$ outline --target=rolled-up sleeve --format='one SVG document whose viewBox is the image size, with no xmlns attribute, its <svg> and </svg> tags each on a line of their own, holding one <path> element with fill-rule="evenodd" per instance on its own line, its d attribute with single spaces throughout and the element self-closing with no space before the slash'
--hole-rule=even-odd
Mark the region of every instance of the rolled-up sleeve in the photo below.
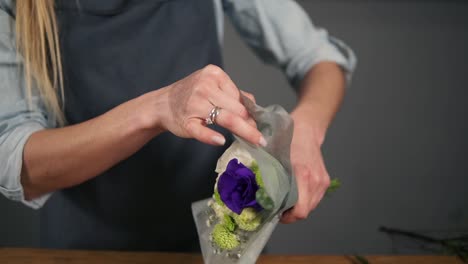
<svg viewBox="0 0 468 264">
<path fill-rule="evenodd" d="M 335 62 L 342 67 L 346 74 L 349 83 L 356 64 L 356 57 L 353 51 L 342 41 L 329 35 L 327 31 L 314 25 L 305 11 L 294 0 L 223 0 L 223 6 L 225 12 L 241 36 L 260 58 L 266 63 L 280 67 L 285 73 L 291 84 L 297 88 L 304 77 L 311 68 L 320 62 L 327 61 Z"/>
<path fill-rule="evenodd" d="M 0 8 L 0 193 L 9 199 L 21 202 L 28 206 L 36 209 L 41 207 L 51 194 L 48 194 L 30 201 L 26 201 L 20 179 L 23 159 L 23 150 L 26 143 L 31 134 L 35 132 L 52 126 L 52 122 L 47 118 L 47 114 L 38 96 L 33 94 L 30 101 L 26 100 L 24 82 L 21 59 L 16 53 L 14 31 L 14 19 L 4 10 Z"/>
</svg>

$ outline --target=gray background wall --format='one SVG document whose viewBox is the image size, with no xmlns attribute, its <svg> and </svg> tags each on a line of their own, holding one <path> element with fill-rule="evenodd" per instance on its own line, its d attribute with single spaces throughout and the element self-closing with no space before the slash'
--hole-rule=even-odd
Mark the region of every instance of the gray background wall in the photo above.
<svg viewBox="0 0 468 264">
<path fill-rule="evenodd" d="M 418 231 L 468 231 L 468 174 L 468 126 L 466 120 L 468 112 L 467 100 L 468 66 L 468 4 L 461 1 L 396 1 L 304 0 L 300 2 L 317 24 L 326 28 L 334 35 L 344 40 L 354 49 L 359 59 L 358 69 L 341 111 L 330 129 L 323 151 L 330 174 L 341 179 L 344 187 L 324 201 L 308 220 L 292 225 L 282 225 L 275 232 L 269 244 L 271 253 L 319 253 L 324 254 L 343 253 L 393 253 L 390 239 L 376 229 L 382 225 Z M 231 26 L 227 25 L 224 52 L 227 70 L 238 86 L 255 94 L 259 103 L 264 105 L 279 103 L 291 110 L 294 105 L 295 96 L 280 72 L 259 62 L 235 34 Z M 1 197 L 0 202 L 0 246 L 37 246 L 39 229 L 37 213 Z"/>
</svg>

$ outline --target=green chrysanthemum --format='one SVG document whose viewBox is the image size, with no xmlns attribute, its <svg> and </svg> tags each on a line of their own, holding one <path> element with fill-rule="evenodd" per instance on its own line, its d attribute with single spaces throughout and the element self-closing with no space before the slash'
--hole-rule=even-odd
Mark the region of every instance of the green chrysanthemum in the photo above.
<svg viewBox="0 0 468 264">
<path fill-rule="evenodd" d="M 219 193 L 217 189 L 215 189 L 213 197 L 216 203 L 217 203 L 222 206 L 224 206 L 225 205 L 223 201 L 222 201 Z"/>
<path fill-rule="evenodd" d="M 258 228 L 261 223 L 261 216 L 252 208 L 245 208 L 240 215 L 238 215 L 234 214 L 234 219 L 239 228 L 246 231 L 254 231 Z"/>
<path fill-rule="evenodd" d="M 224 205 L 221 205 L 216 202 L 213 202 L 210 206 L 213 210 L 215 213 L 218 219 L 221 220 L 227 215 L 228 216 L 232 214 L 232 211 Z"/>
<path fill-rule="evenodd" d="M 262 188 L 264 187 L 264 183 L 262 177 L 261 172 L 259 168 L 258 163 L 255 161 L 253 161 L 250 167 L 250 168 L 255 175 L 255 179 L 257 184 L 260 188 Z"/>
<path fill-rule="evenodd" d="M 228 228 L 222 224 L 217 224 L 214 228 L 212 234 L 213 241 L 214 241 L 219 248 L 226 250 L 230 250 L 234 249 L 239 246 L 240 242 L 236 235 L 228 230 Z"/>
</svg>

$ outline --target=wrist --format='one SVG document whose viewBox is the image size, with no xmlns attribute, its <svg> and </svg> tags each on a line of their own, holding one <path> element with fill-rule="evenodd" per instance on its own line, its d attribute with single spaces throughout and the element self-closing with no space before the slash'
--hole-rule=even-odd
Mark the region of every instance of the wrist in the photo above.
<svg viewBox="0 0 468 264">
<path fill-rule="evenodd" d="M 294 123 L 294 129 L 303 131 L 303 132 L 311 135 L 317 145 L 321 146 L 325 140 L 327 129 L 328 127 L 326 123 L 317 116 L 317 111 L 314 110 L 313 107 L 307 107 L 297 107 L 291 114 L 292 119 L 293 117 Z"/>
<path fill-rule="evenodd" d="M 164 92 L 163 87 L 161 89 L 144 94 L 130 101 L 131 105 L 131 110 L 132 108 L 130 119 L 127 123 L 129 125 L 129 129 L 135 131 L 143 131 L 151 133 L 155 135 L 165 131 L 163 123 L 164 99 L 163 100 Z"/>
</svg>

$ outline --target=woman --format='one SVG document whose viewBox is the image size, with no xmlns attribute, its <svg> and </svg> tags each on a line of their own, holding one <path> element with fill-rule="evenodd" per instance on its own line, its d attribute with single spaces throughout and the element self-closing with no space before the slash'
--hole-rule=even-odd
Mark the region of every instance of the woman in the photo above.
<svg viewBox="0 0 468 264">
<path fill-rule="evenodd" d="M 292 1 L 244 1 L 120 0 L 94 1 L 17 0 L 1 2 L 1 73 L 3 81 L 0 114 L 0 153 L 2 157 L 0 173 L 0 191 L 7 197 L 41 209 L 41 242 L 45 247 L 66 248 L 151 250 L 173 250 L 184 251 L 196 249 L 198 243 L 190 212 L 190 203 L 211 195 L 216 161 L 229 143 L 231 132 L 258 146 L 265 145 L 265 141 L 240 101 L 240 91 L 221 67 L 220 37 L 222 33 L 222 10 L 227 13 L 244 38 L 264 60 L 282 67 L 293 84 L 300 88 L 300 100 L 294 112 L 295 128 L 291 157 L 299 188 L 299 202 L 282 220 L 287 223 L 305 218 L 321 199 L 329 181 L 320 151 L 326 130 L 342 98 L 344 86 L 343 68 L 349 73 L 355 64 L 350 50 L 347 59 L 336 46 L 339 42 L 329 39 L 325 31 L 314 28 L 302 10 Z M 207 126 L 215 121 L 220 128 Z"/>
</svg>

